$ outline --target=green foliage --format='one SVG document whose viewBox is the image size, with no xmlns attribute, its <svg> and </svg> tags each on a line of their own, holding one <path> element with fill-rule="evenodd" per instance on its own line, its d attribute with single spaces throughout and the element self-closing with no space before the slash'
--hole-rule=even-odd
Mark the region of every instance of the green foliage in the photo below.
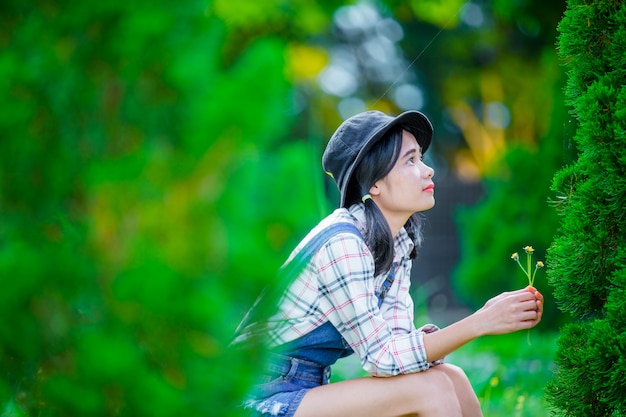
<svg viewBox="0 0 626 417">
<path fill-rule="evenodd" d="M 408 2 L 416 16 L 425 21 L 440 27 L 454 26 L 458 25 L 459 19 L 459 11 L 463 5 L 463 0 L 447 0 L 443 1 L 425 0 L 418 1 L 414 0 Z"/>
<path fill-rule="evenodd" d="M 447 360 L 462 367 L 470 379 L 479 399 L 484 415 L 493 417 L 498 416 L 539 417 L 548 416 L 546 404 L 543 393 L 546 380 L 550 378 L 553 368 L 552 357 L 554 353 L 557 334 L 552 332 L 531 333 L 530 345 L 527 340 L 527 334 L 519 333 L 482 338 L 475 341 L 453 353 Z"/>
<path fill-rule="evenodd" d="M 35 7 L 16 2 L 3 3 L 0 21 L 0 85 L 4 93 L 0 99 L 0 285 L 0 313 L 5 325 L 0 326 L 0 411 L 4 415 L 117 415 L 122 416 L 235 415 L 234 403 L 239 399 L 255 366 L 254 357 L 237 360 L 227 347 L 236 324 L 251 301 L 272 278 L 294 240 L 317 219 L 319 187 L 311 172 L 320 165 L 318 151 L 299 141 L 283 145 L 292 125 L 291 86 L 285 78 L 285 42 L 272 36 L 251 36 L 242 48 L 231 47 L 227 62 L 222 56 L 230 29 L 218 15 L 207 14 L 204 2 L 152 2 L 141 5 L 115 1 L 99 3 L 40 3 Z"/>
<path fill-rule="evenodd" d="M 554 107 L 547 109 L 552 113 L 550 128 L 547 134 L 540 139 L 536 148 L 521 144 L 512 144 L 483 180 L 485 195 L 478 203 L 471 207 L 458 208 L 456 217 L 460 232 L 461 246 L 461 261 L 453 274 L 453 282 L 460 297 L 473 308 L 479 308 L 487 298 L 502 292 L 525 287 L 528 283 L 525 276 L 510 258 L 513 252 L 522 252 L 523 247 L 529 245 L 536 249 L 534 261 L 543 260 L 554 233 L 558 226 L 558 217 L 548 204 L 550 184 L 554 171 L 560 167 L 567 156 L 564 152 L 561 138 L 564 115 L 559 106 L 559 101 L 555 100 Z M 535 285 L 545 295 L 545 312 L 541 328 L 555 328 L 563 318 L 558 312 L 546 284 L 545 270 L 538 270 Z M 544 93 L 559 97 L 558 93 L 548 88 Z M 543 64 L 549 67 L 555 63 L 551 58 Z M 558 77 L 552 80 L 558 89 Z"/>
<path fill-rule="evenodd" d="M 550 241 L 551 234 L 556 227 L 556 218 L 547 205 L 549 177 L 558 159 L 549 160 L 549 156 L 522 148 L 509 150 L 503 162 L 514 172 L 505 178 L 492 177 L 485 179 L 486 197 L 474 207 L 458 210 L 458 222 L 463 231 L 461 237 L 464 250 L 463 259 L 454 275 L 457 288 L 467 302 L 475 303 L 474 308 L 484 301 L 484 297 L 528 285 L 526 277 L 509 258 L 513 252 L 521 252 L 524 245 L 531 245 L 539 251 L 535 257 L 538 261 L 543 259 L 545 252 L 538 248 L 546 248 Z M 546 284 L 542 282 L 543 271 L 538 271 L 536 284 L 540 288 Z M 527 169 L 530 160 L 537 164 L 534 170 Z M 547 191 L 541 192 L 542 187 Z M 485 294 L 486 288 L 490 292 Z"/>
<path fill-rule="evenodd" d="M 559 26 L 559 47 L 570 68 L 566 92 L 567 101 L 579 123 L 574 139 L 580 152 L 578 160 L 555 175 L 553 189 L 559 193 L 560 201 L 557 206 L 562 216 L 561 227 L 549 250 L 549 278 L 560 308 L 573 316 L 574 322 L 563 329 L 556 358 L 558 369 L 549 387 L 549 399 L 557 415 L 578 416 L 620 416 L 626 414 L 624 380 L 626 373 L 626 317 L 624 299 L 626 260 L 626 219 L 623 208 L 626 203 L 626 134 L 626 89 L 623 84 L 625 73 L 626 6 L 623 2 L 603 1 L 586 2 L 570 1 L 565 15 Z"/>
<path fill-rule="evenodd" d="M 234 405 L 247 388 L 262 351 L 243 358 L 226 347 L 237 323 L 263 286 L 273 283 L 274 273 L 295 242 L 326 210 L 321 198 L 319 137 L 289 140 L 294 122 L 292 87 L 286 77 L 286 39 L 299 39 L 325 30 L 339 1 L 250 2 L 246 1 L 121 2 L 24 2 L 9 0 L 0 5 L 0 137 L 0 314 L 5 324 L 0 329 L 0 414 L 8 416 L 96 415 L 101 416 L 237 415 Z M 327 119 L 336 122 L 335 110 L 311 114 L 308 130 L 323 133 Z M 430 21 L 455 24 L 456 17 L 429 3 Z M 612 321 L 623 311 L 620 299 L 610 292 L 606 308 Z M 431 36 L 414 29 L 406 42 L 421 50 Z M 422 67 L 439 77 L 444 61 L 431 47 L 432 61 Z M 471 49 L 457 43 L 456 49 L 438 48 L 447 54 L 466 53 L 462 67 L 472 60 Z M 542 244 L 525 240 L 503 250 L 502 264 L 516 270 L 507 257 L 517 244 Z M 499 0 L 497 10 L 512 20 L 518 10 Z M 406 2 L 388 1 L 408 19 L 413 19 Z M 521 149 L 514 152 L 520 163 L 537 154 Z M 612 91 L 600 89 L 597 94 L 610 99 Z M 619 107 L 623 109 L 624 93 L 617 90 Z M 446 2 L 448 9 L 460 4 L 455 0 Z"/>
<path fill-rule="evenodd" d="M 600 319 L 589 323 L 570 323 L 562 329 L 556 354 L 557 371 L 547 389 L 548 399 L 568 416 L 622 416 L 626 411 L 626 406 L 623 401 L 626 391 L 623 382 L 626 376 L 623 352 L 626 345 L 626 337 L 623 332 L 614 327 L 611 320 Z"/>
</svg>

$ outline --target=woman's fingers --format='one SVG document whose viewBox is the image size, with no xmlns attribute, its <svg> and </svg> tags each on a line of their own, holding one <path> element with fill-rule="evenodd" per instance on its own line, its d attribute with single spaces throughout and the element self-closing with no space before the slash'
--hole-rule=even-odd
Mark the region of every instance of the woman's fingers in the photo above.
<svg viewBox="0 0 626 417">
<path fill-rule="evenodd" d="M 523 317 L 521 321 L 526 322 L 530 321 L 533 322 L 538 320 L 539 316 L 537 311 L 525 311 L 523 315 L 521 316 Z"/>
<path fill-rule="evenodd" d="M 536 300 L 538 311 L 539 317 L 540 319 L 543 313 L 544 300 L 544 296 L 538 291 L 537 291 L 534 293 L 537 301 Z"/>
<path fill-rule="evenodd" d="M 530 300 L 520 303 L 520 308 L 524 311 L 538 311 L 539 309 L 537 302 L 538 304 L 538 302 L 534 300 Z"/>
<path fill-rule="evenodd" d="M 490 299 L 478 313 L 482 314 L 485 318 L 485 322 L 491 327 L 491 334 L 495 334 L 508 333 L 516 330 L 527 329 L 531 328 L 537 325 L 541 319 L 543 312 L 544 296 L 532 286 L 528 287 L 510 292 L 504 292 Z"/>
<path fill-rule="evenodd" d="M 508 333 L 514 331 L 533 327 L 540 321 L 542 308 L 542 302 L 538 300 L 535 294 L 525 289 L 509 293 L 497 299 L 497 302 L 487 308 L 485 312 L 488 321 L 493 329 L 493 334 Z"/>
</svg>

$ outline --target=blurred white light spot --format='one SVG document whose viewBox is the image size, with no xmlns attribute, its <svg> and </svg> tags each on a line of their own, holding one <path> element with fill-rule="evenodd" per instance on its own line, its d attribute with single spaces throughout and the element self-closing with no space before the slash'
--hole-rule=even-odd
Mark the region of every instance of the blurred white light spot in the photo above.
<svg viewBox="0 0 626 417">
<path fill-rule="evenodd" d="M 366 105 L 364 101 L 358 98 L 354 97 L 350 97 L 341 100 L 338 105 L 338 111 L 341 118 L 345 120 L 354 115 L 362 112 L 367 110 Z"/>
<path fill-rule="evenodd" d="M 487 104 L 486 112 L 486 116 L 488 123 L 497 128 L 505 129 L 509 125 L 511 118 L 510 113 L 506 105 L 500 102 L 492 102 Z"/>
<path fill-rule="evenodd" d="M 370 59 L 376 60 L 381 63 L 385 63 L 391 60 L 397 59 L 396 48 L 394 43 L 383 37 L 375 37 L 368 40 L 362 44 L 363 54 L 360 54 L 361 59 L 366 62 Z"/>
<path fill-rule="evenodd" d="M 404 110 L 419 110 L 423 108 L 425 104 L 425 98 L 423 93 L 421 89 L 415 85 L 409 84 L 402 84 L 395 89 L 393 94 L 393 98 L 398 107 Z"/>
<path fill-rule="evenodd" d="M 365 65 L 364 72 L 368 79 L 372 82 L 389 85 L 398 80 L 399 76 L 402 74 L 398 71 L 398 67 L 390 65 L 382 65 Z"/>
<path fill-rule="evenodd" d="M 352 6 L 345 6 L 338 9 L 334 16 L 335 22 L 338 27 L 344 30 L 350 31 L 367 29 L 374 26 L 379 19 L 378 11 L 372 6 L 367 4 L 360 4 Z"/>
<path fill-rule="evenodd" d="M 329 66 L 321 72 L 318 78 L 319 85 L 326 93 L 341 97 L 349 96 L 357 90 L 357 81 L 352 73 L 340 67 L 334 66 Z"/>
<path fill-rule="evenodd" d="M 402 27 L 398 22 L 390 18 L 386 18 L 379 21 L 376 26 L 376 30 L 378 35 L 383 37 L 387 39 L 392 42 L 398 42 L 403 39 L 404 35 Z"/>
<path fill-rule="evenodd" d="M 339 46 L 332 48 L 330 55 L 330 66 L 338 67 L 350 72 L 354 74 L 358 73 L 359 69 L 358 67 L 359 63 L 358 59 L 353 52 L 351 48 Z"/>
<path fill-rule="evenodd" d="M 461 18 L 468 26 L 477 27 L 482 26 L 485 20 L 483 12 L 480 6 L 472 3 L 468 3 L 465 7 L 462 13 Z"/>
</svg>

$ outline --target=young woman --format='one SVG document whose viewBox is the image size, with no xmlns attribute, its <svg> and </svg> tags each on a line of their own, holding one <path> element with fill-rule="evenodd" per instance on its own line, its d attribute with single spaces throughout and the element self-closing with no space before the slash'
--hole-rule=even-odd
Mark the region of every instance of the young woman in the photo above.
<svg viewBox="0 0 626 417">
<path fill-rule="evenodd" d="M 434 171 L 421 160 L 432 140 L 432 125 L 421 112 L 411 111 L 392 117 L 377 111 L 369 111 L 351 117 L 340 126 L 331 138 L 323 155 L 324 170 L 336 181 L 341 195 L 341 206 L 316 226 L 294 251 L 290 260 L 299 259 L 305 265 L 281 296 L 277 313 L 263 323 L 272 352 L 262 380 L 243 406 L 254 415 L 279 417 L 414 416 L 482 416 L 480 406 L 468 379 L 460 368 L 444 362 L 444 357 L 468 342 L 483 335 L 502 334 L 533 327 L 541 320 L 543 297 L 532 287 L 501 294 L 490 300 L 477 312 L 443 329 L 430 324 L 417 328 L 413 324 L 413 303 L 409 294 L 411 266 L 421 239 L 418 213 L 434 207 Z M 337 359 L 354 353 L 359 357 L 363 368 L 373 376 L 329 384 L 330 367 Z"/>
</svg>

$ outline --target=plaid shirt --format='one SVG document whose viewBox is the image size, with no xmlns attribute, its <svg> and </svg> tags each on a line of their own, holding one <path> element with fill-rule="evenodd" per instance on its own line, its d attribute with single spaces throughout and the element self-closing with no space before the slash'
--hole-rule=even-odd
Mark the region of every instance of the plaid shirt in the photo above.
<svg viewBox="0 0 626 417">
<path fill-rule="evenodd" d="M 428 363 L 422 335 L 439 330 L 436 326 L 430 324 L 417 329 L 413 322 L 414 305 L 409 293 L 412 261 L 409 257 L 414 244 L 403 228 L 394 240 L 395 259 L 392 268 L 398 268 L 392 285 L 379 309 L 377 296 L 387 273 L 374 277 L 375 266 L 373 257 L 365 243 L 361 238 L 351 233 L 341 233 L 334 236 L 315 254 L 308 266 L 288 289 L 281 301 L 279 311 L 270 321 L 270 338 L 273 344 L 278 345 L 289 342 L 308 333 L 328 321 L 333 324 L 360 358 L 363 368 L 373 376 L 390 376 L 427 370 L 441 361 Z M 290 259 L 314 236 L 323 228 L 334 222 L 352 222 L 364 234 L 365 216 L 363 204 L 356 204 L 347 209 L 338 209 L 312 230 L 294 250 Z"/>
</svg>

